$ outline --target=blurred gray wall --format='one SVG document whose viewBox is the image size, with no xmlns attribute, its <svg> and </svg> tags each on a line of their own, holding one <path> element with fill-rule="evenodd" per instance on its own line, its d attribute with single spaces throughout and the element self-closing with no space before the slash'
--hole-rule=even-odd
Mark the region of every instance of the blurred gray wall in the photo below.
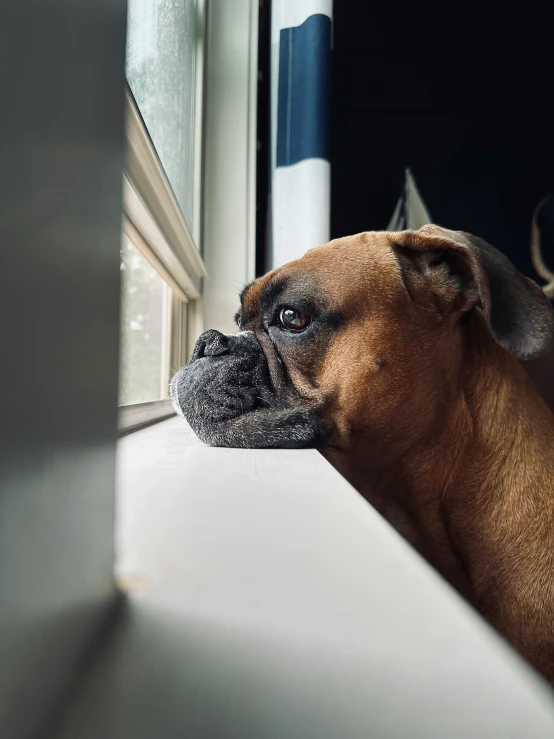
<svg viewBox="0 0 554 739">
<path fill-rule="evenodd" d="M 119 254 L 123 144 L 125 0 L 4 0 L 0 6 L 0 733 L 3 739 L 44 736 L 45 726 L 76 669 L 85 648 L 115 603 L 113 562 L 114 479 L 118 350 Z"/>
</svg>

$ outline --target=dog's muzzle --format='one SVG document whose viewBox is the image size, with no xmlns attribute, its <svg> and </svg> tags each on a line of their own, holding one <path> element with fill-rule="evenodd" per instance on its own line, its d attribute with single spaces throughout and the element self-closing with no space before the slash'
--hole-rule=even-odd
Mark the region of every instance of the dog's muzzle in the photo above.
<svg viewBox="0 0 554 739">
<path fill-rule="evenodd" d="M 206 440 L 206 430 L 214 425 L 237 417 L 269 402 L 271 395 L 268 367 L 264 354 L 254 333 L 250 331 L 231 335 L 225 335 L 215 330 L 208 330 L 196 342 L 190 362 L 175 374 L 170 387 L 171 398 L 176 411 L 182 414 L 200 438 Z"/>
<path fill-rule="evenodd" d="M 298 448 L 323 445 L 329 438 L 333 428 L 318 415 L 317 409 L 301 398 L 287 382 L 282 368 L 270 371 L 267 358 L 254 333 L 249 331 L 226 336 L 215 330 L 206 331 L 198 340 L 190 362 L 177 373 L 171 383 L 171 396 L 175 409 L 182 414 L 198 437 L 207 444 L 214 446 L 249 448 Z"/>
</svg>

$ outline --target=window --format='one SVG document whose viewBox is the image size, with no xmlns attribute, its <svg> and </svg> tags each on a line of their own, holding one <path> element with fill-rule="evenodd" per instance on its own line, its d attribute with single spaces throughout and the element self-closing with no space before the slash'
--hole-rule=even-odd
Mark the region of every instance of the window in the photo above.
<svg viewBox="0 0 554 739">
<path fill-rule="evenodd" d="M 126 70 L 128 81 L 186 222 L 191 230 L 193 225 L 193 204 L 195 152 L 195 102 L 197 45 L 196 0 L 130 0 L 128 7 L 128 33 Z"/>
<path fill-rule="evenodd" d="M 121 341 L 119 397 L 121 429 L 125 431 L 172 413 L 167 390 L 171 374 L 188 359 L 189 346 L 201 328 L 201 307 L 202 283 L 206 275 L 200 244 L 202 110 L 204 23 L 204 2 L 200 0 L 130 0 L 128 6 L 126 126 L 127 150 L 124 177 L 124 210 L 122 224 L 121 269 Z"/>
<path fill-rule="evenodd" d="M 167 364 L 169 360 L 170 301 L 171 293 L 169 286 L 124 233 L 121 252 L 122 290 L 121 317 L 121 366 L 119 398 L 120 405 L 127 405 L 162 399 L 167 396 L 166 391 Z"/>
</svg>

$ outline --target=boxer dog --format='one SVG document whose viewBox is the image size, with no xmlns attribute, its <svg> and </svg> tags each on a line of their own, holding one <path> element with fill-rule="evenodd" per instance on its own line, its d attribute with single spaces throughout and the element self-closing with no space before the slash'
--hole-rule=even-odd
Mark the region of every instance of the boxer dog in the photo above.
<svg viewBox="0 0 554 739">
<path fill-rule="evenodd" d="M 171 387 L 172 400 L 202 441 L 212 445 L 235 447 L 316 447 L 384 517 L 549 680 L 554 682 L 554 416 L 535 390 L 519 360 L 539 357 L 553 344 L 554 322 L 549 302 L 538 285 L 520 274 L 500 252 L 475 236 L 428 225 L 417 231 L 364 233 L 330 242 L 255 281 L 242 291 L 237 334 L 225 335 L 210 329 L 198 339 L 191 361 L 175 375 Z"/>
</svg>

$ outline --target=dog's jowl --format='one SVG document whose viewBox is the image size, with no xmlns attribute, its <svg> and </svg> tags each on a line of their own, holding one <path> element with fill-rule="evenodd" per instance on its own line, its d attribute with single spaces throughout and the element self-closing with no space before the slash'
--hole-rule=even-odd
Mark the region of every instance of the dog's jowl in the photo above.
<svg viewBox="0 0 554 739">
<path fill-rule="evenodd" d="M 468 234 L 428 226 L 414 232 L 372 232 L 341 239 L 309 251 L 304 257 L 264 276 L 242 291 L 237 334 L 227 336 L 211 330 L 199 337 L 192 359 L 172 380 L 172 401 L 201 439 L 211 445 L 243 447 L 316 447 L 537 669 L 554 682 L 554 416 L 533 387 L 519 360 L 537 358 L 552 348 L 554 321 L 549 301 L 537 285 L 520 274 L 498 250 Z"/>
</svg>

